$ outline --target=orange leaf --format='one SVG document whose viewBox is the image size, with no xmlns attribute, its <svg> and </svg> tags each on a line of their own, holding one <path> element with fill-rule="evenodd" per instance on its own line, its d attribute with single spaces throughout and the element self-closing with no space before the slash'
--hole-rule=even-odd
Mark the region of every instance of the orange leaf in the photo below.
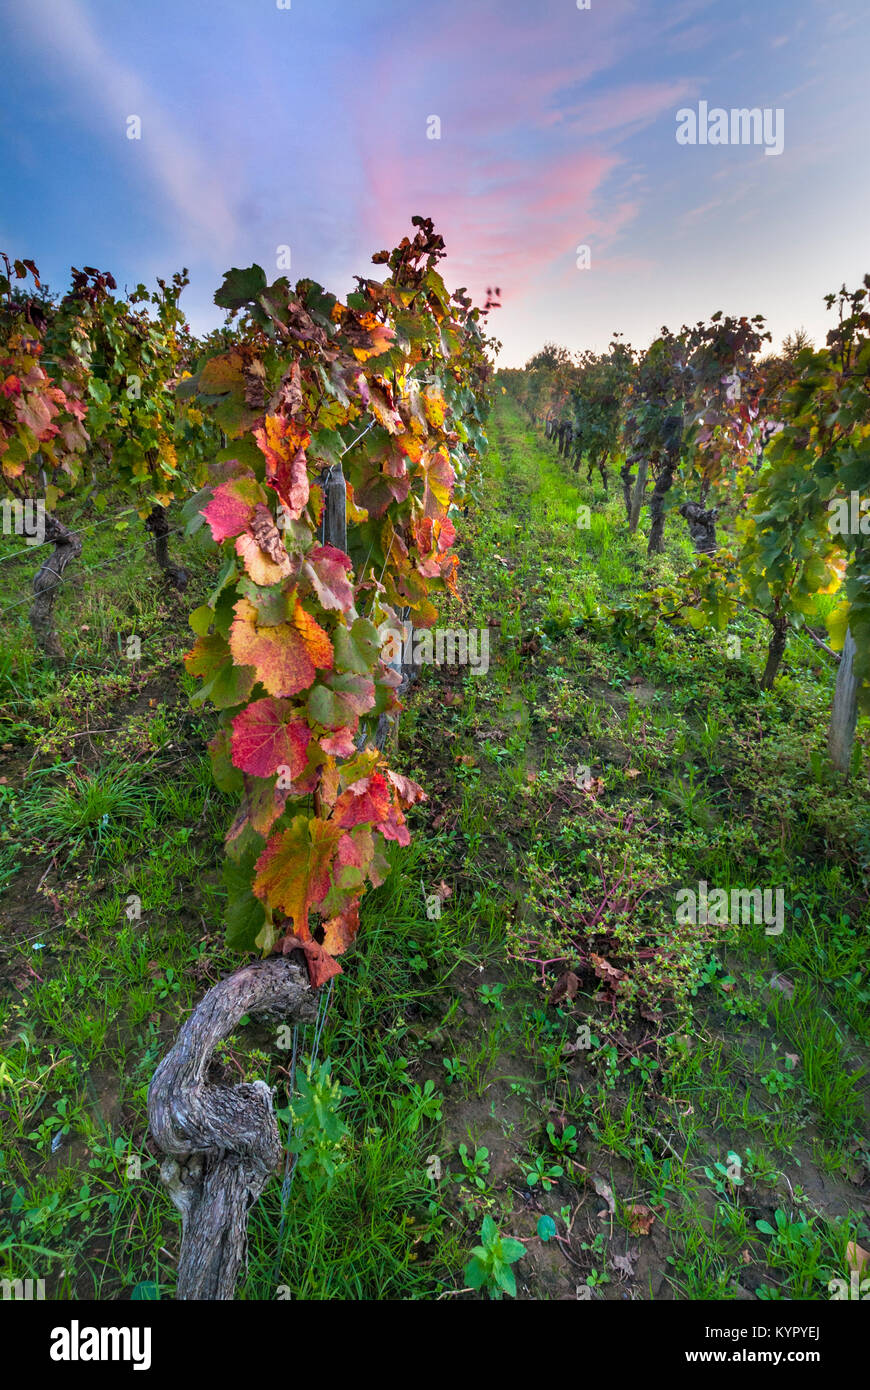
<svg viewBox="0 0 870 1390">
<path fill-rule="evenodd" d="M 277 415 L 267 415 L 263 427 L 254 430 L 254 437 L 266 460 L 266 480 L 275 490 L 284 509 L 293 520 L 299 518 L 308 501 L 309 493 L 309 480 L 305 450 L 310 442 L 310 436 L 304 425 Z"/>
<path fill-rule="evenodd" d="M 341 913 L 329 919 L 324 926 L 323 947 L 333 956 L 343 954 L 351 944 L 356 936 L 359 928 L 359 899 L 354 899 Z"/>
<path fill-rule="evenodd" d="M 234 608 L 236 616 L 230 630 L 229 643 L 235 663 L 253 667 L 257 677 L 270 695 L 281 696 L 294 695 L 310 687 L 314 681 L 317 668 L 332 668 L 333 650 L 328 636 L 297 600 L 292 621 L 262 626 L 257 625 L 258 610 L 245 598 L 240 598 Z"/>
<path fill-rule="evenodd" d="M 342 830 L 337 824 L 302 814 L 295 817 L 289 827 L 271 838 L 256 863 L 256 875 L 253 886 L 256 895 L 269 903 L 274 912 L 281 912 L 292 920 L 296 935 L 306 940 L 310 934 L 308 923 L 309 911 L 326 896 L 330 886 L 330 871 Z"/>
</svg>

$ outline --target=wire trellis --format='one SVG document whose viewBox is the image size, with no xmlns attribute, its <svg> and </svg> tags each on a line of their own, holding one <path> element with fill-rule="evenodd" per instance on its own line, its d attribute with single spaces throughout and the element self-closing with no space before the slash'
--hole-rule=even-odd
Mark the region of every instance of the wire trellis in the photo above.
<svg viewBox="0 0 870 1390">
<path fill-rule="evenodd" d="M 83 582 L 87 575 L 98 571 L 108 566 L 118 564 L 118 556 L 112 556 L 107 560 L 91 566 L 77 567 L 75 573 L 71 576 L 62 575 L 48 567 L 49 572 L 56 576 L 58 583 L 51 588 L 53 593 L 61 584 L 77 584 Z M 31 594 L 26 597 L 0 608 L 0 615 L 25 604 L 33 604 L 35 596 Z M 149 548 L 147 542 L 143 540 L 138 543 L 136 554 L 140 553 L 139 546 L 142 554 L 147 553 Z M 178 526 L 169 529 L 165 534 L 169 536 L 186 528 Z"/>
<path fill-rule="evenodd" d="M 136 511 L 136 507 L 128 507 L 108 518 L 104 518 L 87 526 L 71 528 L 76 535 L 85 534 L 96 529 L 101 526 L 117 522 L 118 518 Z M 35 545 L 26 545 L 24 549 L 17 550 L 5 556 L 0 557 L 0 563 L 12 560 L 25 558 L 37 550 L 47 545 L 56 544 L 49 540 L 40 542 Z"/>
</svg>

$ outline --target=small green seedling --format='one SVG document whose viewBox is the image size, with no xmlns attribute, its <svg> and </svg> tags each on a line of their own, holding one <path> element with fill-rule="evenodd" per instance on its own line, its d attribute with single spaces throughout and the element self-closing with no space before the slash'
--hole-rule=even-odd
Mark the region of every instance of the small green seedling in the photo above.
<svg viewBox="0 0 870 1390">
<path fill-rule="evenodd" d="M 459 1145 L 459 1155 L 463 1168 L 463 1173 L 459 1181 L 469 1183 L 483 1192 L 486 1187 L 486 1177 L 490 1170 L 488 1149 L 484 1147 L 478 1147 L 472 1156 L 464 1143 Z"/>
<path fill-rule="evenodd" d="M 525 1246 L 513 1238 L 501 1236 L 492 1217 L 488 1215 L 483 1220 L 481 1231 L 482 1244 L 472 1249 L 472 1257 L 464 1271 L 464 1280 L 473 1289 L 486 1289 L 491 1299 L 501 1299 L 504 1293 L 516 1297 L 516 1278 L 510 1266 L 526 1255 Z"/>
</svg>

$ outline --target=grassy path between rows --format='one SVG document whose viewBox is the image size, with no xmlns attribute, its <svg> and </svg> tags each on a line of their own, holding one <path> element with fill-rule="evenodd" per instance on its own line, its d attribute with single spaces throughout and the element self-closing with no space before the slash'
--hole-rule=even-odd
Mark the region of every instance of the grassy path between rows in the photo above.
<svg viewBox="0 0 870 1390">
<path fill-rule="evenodd" d="M 365 898 L 361 937 L 336 985 L 319 1047 L 317 1082 L 342 1087 L 335 1128 L 312 1136 L 291 1192 L 280 1250 L 281 1198 L 277 1181 L 252 1214 L 250 1261 L 240 1298 L 470 1299 L 464 1271 L 485 1217 L 526 1247 L 514 1269 L 520 1298 L 827 1298 L 830 1278 L 848 1278 L 854 1243 L 870 1249 L 870 1141 L 868 1137 L 868 734 L 862 725 L 863 767 L 845 788 L 827 769 L 823 741 L 832 671 L 810 644 L 793 643 L 775 692 L 758 694 L 764 634 L 746 624 L 737 661 L 719 637 L 660 628 L 643 644 L 605 622 L 606 609 L 686 568 L 692 557 L 673 517 L 665 554 L 648 567 L 643 536 L 627 537 L 620 499 L 580 480 L 502 398 L 462 545 L 461 602 L 444 609 L 440 625 L 489 630 L 490 668 L 426 667 L 403 715 L 397 760 L 430 794 L 385 886 Z M 213 788 L 204 751 L 211 719 L 190 709 L 178 655 L 190 645 L 185 614 L 197 599 L 158 598 L 132 562 L 66 597 L 65 620 L 82 648 L 78 668 L 61 679 L 27 657 L 24 629 L 8 629 L 0 649 L 3 736 L 0 930 L 3 1120 L 0 1256 L 3 1277 L 45 1277 L 48 1297 L 172 1297 L 180 1231 L 144 1128 L 147 1079 L 193 1002 L 234 960 L 220 949 L 220 841 L 232 808 Z M 724 927 L 676 923 L 677 892 L 699 885 L 784 890 L 783 932 L 773 937 L 761 923 Z M 287 1039 L 252 1020 L 225 1046 L 218 1065 L 226 1078 L 268 1078 L 286 1115 Z M 134 670 L 112 654 L 116 630 L 142 633 L 143 659 Z M 208 564 L 192 553 L 193 587 L 208 587 Z M 0 573 L 0 602 L 15 597 L 11 577 Z"/>
</svg>

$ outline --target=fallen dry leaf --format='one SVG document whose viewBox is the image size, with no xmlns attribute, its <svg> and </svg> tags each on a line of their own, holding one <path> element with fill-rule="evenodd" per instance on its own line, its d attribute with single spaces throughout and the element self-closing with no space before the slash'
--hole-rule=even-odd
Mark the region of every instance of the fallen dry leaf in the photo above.
<svg viewBox="0 0 870 1390">
<path fill-rule="evenodd" d="M 603 777 L 594 777 L 583 783 L 579 784 L 582 791 L 593 797 L 598 796 L 604 789 L 605 785 Z"/>
<path fill-rule="evenodd" d="M 573 972 L 569 970 L 560 975 L 549 996 L 549 1003 L 554 1006 L 559 1004 L 562 1000 L 567 999 L 572 1003 L 576 997 L 580 982 L 578 976 Z"/>
<path fill-rule="evenodd" d="M 453 892 L 452 888 L 443 880 L 434 888 L 434 893 L 444 902 L 452 896 Z"/>
<path fill-rule="evenodd" d="M 612 1189 L 603 1179 L 593 1175 L 591 1180 L 598 1195 L 604 1199 L 607 1204 L 607 1209 L 598 1213 L 599 1218 L 614 1214 L 615 1210 L 615 1201 Z"/>
<path fill-rule="evenodd" d="M 599 978 L 612 986 L 614 990 L 617 989 L 625 973 L 614 967 L 605 958 L 590 952 L 590 959 Z"/>
<path fill-rule="evenodd" d="M 632 1234 L 643 1236 L 649 1235 L 656 1218 L 655 1213 L 648 1207 L 644 1205 L 633 1205 L 625 1207 L 625 1212 L 628 1228 Z"/>
<path fill-rule="evenodd" d="M 634 1265 L 639 1256 L 639 1249 L 635 1247 L 627 1250 L 625 1255 L 617 1255 L 612 1258 L 612 1266 L 618 1271 L 630 1277 L 634 1275 Z"/>
<path fill-rule="evenodd" d="M 846 1249 L 846 1260 L 848 1269 L 861 1275 L 870 1265 L 870 1253 L 855 1242 L 848 1242 Z"/>
<path fill-rule="evenodd" d="M 624 774 L 627 778 L 632 779 L 639 777 L 641 774 L 641 770 L 634 768 L 626 768 Z"/>
</svg>

